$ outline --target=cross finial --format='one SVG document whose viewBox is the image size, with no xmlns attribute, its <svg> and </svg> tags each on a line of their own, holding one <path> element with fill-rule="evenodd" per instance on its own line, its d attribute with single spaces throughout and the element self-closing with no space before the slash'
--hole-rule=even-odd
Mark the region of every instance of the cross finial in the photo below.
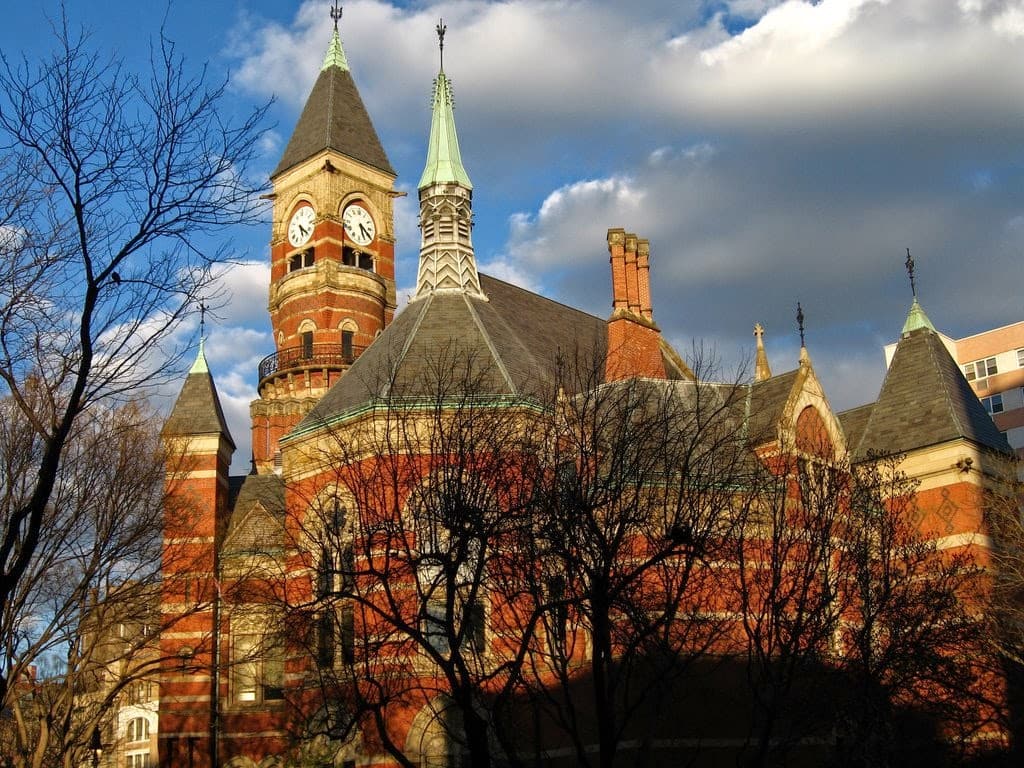
<svg viewBox="0 0 1024 768">
<path fill-rule="evenodd" d="M 913 296 L 916 300 L 916 287 L 914 273 L 915 265 L 908 246 L 907 250 L 907 258 L 905 264 L 909 277 Z"/>
<path fill-rule="evenodd" d="M 335 33 L 338 29 L 338 23 L 342 16 L 343 10 L 341 6 L 339 6 L 337 0 L 335 0 L 330 11 L 330 15 L 333 21 Z"/>
<path fill-rule="evenodd" d="M 763 326 L 759 323 L 755 323 L 753 333 L 757 340 L 759 345 L 763 342 L 764 331 Z"/>
<path fill-rule="evenodd" d="M 800 303 L 798 300 L 796 318 L 797 318 L 801 349 L 805 347 L 804 314 Z"/>
<path fill-rule="evenodd" d="M 446 25 L 444 25 L 443 19 L 439 19 L 436 29 L 439 41 L 440 61 L 440 70 L 443 71 L 443 58 L 444 38 L 446 31 Z"/>
</svg>

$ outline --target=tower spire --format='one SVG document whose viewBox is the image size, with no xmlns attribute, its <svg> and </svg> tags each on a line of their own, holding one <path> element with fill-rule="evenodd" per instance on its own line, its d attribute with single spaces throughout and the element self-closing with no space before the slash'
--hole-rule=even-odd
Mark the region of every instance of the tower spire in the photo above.
<svg viewBox="0 0 1024 768">
<path fill-rule="evenodd" d="M 439 71 L 444 72 L 443 63 L 444 38 L 447 28 L 443 23 L 443 19 L 439 19 L 436 29 L 439 42 Z"/>
<path fill-rule="evenodd" d="M 208 365 L 205 356 L 204 348 L 205 342 L 205 317 L 207 309 L 206 305 L 204 301 L 200 301 L 199 307 L 200 309 L 200 332 L 197 355 L 195 360 L 189 371 L 190 374 L 196 373 L 203 374 L 209 373 Z"/>
<path fill-rule="evenodd" d="M 809 363 L 809 356 L 806 348 L 804 320 L 805 318 L 801 304 L 798 300 L 796 317 L 800 339 L 800 354 L 799 359 L 801 366 Z"/>
<path fill-rule="evenodd" d="M 331 40 L 320 71 L 325 71 L 332 67 L 338 67 L 344 71 L 349 71 L 349 66 L 340 39 L 338 28 L 339 22 L 342 17 L 343 11 L 342 7 L 338 5 L 337 0 L 335 1 L 330 10 L 330 16 L 333 22 L 333 31 Z"/>
<path fill-rule="evenodd" d="M 420 203 L 421 250 L 415 300 L 439 291 L 461 292 L 483 297 L 479 282 L 471 236 L 472 224 L 472 184 L 462 163 L 454 116 L 454 100 L 450 83 L 443 69 L 443 53 L 446 25 L 440 19 L 436 27 L 441 58 L 440 68 L 434 83 L 431 125 L 426 162 L 418 187 Z"/>
<path fill-rule="evenodd" d="M 925 328 L 933 331 L 937 331 L 920 304 L 916 293 L 915 272 L 915 263 L 908 246 L 906 250 L 907 255 L 905 266 L 909 277 L 912 294 L 912 304 L 901 333 L 906 334 L 914 330 Z"/>
<path fill-rule="evenodd" d="M 771 370 L 763 342 L 764 328 L 760 323 L 755 323 L 753 332 L 756 339 L 755 381 L 763 381 L 769 379 L 772 375 Z"/>
<path fill-rule="evenodd" d="M 915 300 L 917 296 L 914 273 L 915 265 L 908 246 L 906 249 L 907 256 L 905 264 L 908 274 L 911 286 L 912 294 Z"/>
</svg>

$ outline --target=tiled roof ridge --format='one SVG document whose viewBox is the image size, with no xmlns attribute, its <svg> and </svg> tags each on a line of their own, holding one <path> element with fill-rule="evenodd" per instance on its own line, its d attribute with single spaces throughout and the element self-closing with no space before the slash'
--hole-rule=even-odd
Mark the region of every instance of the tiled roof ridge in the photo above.
<svg viewBox="0 0 1024 768">
<path fill-rule="evenodd" d="M 951 391 L 946 381 L 939 363 L 935 344 L 928 338 L 927 345 L 930 361 L 942 387 L 944 404 L 956 429 L 956 433 L 962 436 L 967 434 L 965 426 L 961 421 L 953 405 L 953 397 L 955 393 Z M 941 344 L 936 332 L 931 329 L 923 328 L 918 331 L 934 337 L 934 342 Z M 942 352 L 948 356 L 943 346 Z"/>
<path fill-rule="evenodd" d="M 423 302 L 416 302 L 421 305 L 420 313 L 414 322 L 412 327 L 405 340 L 401 350 L 393 362 L 388 380 L 382 389 L 382 395 L 386 397 L 390 394 L 392 382 L 395 374 L 399 369 L 417 335 L 419 329 L 433 300 L 433 294 L 428 294 Z"/>
<path fill-rule="evenodd" d="M 603 318 L 597 315 L 567 304 L 564 302 L 551 298 L 543 294 L 534 292 L 506 280 L 503 280 L 486 273 L 480 271 L 480 277 L 492 281 L 499 283 L 515 290 L 523 292 L 564 309 L 586 317 L 604 322 L 606 318 Z"/>
<path fill-rule="evenodd" d="M 469 295 L 463 293 L 462 297 L 494 361 L 512 394 L 518 394 L 518 389 L 512 379 L 504 363 L 485 326 L 475 308 Z"/>
</svg>

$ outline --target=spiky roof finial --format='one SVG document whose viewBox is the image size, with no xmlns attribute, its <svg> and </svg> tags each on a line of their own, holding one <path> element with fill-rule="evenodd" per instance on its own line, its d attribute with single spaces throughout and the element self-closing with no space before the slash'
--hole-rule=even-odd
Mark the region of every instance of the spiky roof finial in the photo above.
<svg viewBox="0 0 1024 768">
<path fill-rule="evenodd" d="M 755 381 L 762 381 L 771 378 L 771 371 L 763 341 L 764 329 L 760 323 L 755 323 L 753 332 L 756 339 Z"/>
<path fill-rule="evenodd" d="M 209 368 L 205 356 L 204 348 L 205 342 L 205 316 L 207 309 L 204 301 L 200 301 L 199 305 L 200 311 L 200 335 L 198 349 L 196 358 L 188 373 L 209 373 Z"/>
<path fill-rule="evenodd" d="M 443 60 L 444 38 L 446 31 L 446 25 L 444 25 L 443 19 L 439 19 L 436 29 L 439 41 L 440 65 L 439 70 L 443 73 Z"/>
<path fill-rule="evenodd" d="M 472 184 L 462 163 L 454 119 L 454 100 L 451 84 L 443 70 L 443 49 L 446 27 L 441 19 L 436 28 L 442 57 L 440 70 L 434 82 L 434 89 L 432 101 L 432 117 L 426 164 L 418 186 L 421 190 L 429 185 L 437 183 L 455 183 L 471 190 Z"/>
<path fill-rule="evenodd" d="M 798 300 L 796 317 L 798 324 L 798 328 L 800 339 L 800 344 L 801 348 L 805 348 L 805 340 L 804 315 L 801 304 Z"/>
<path fill-rule="evenodd" d="M 916 300 L 916 287 L 914 273 L 915 264 L 908 247 L 906 250 L 907 256 L 905 264 L 909 277 L 913 296 Z"/>
<path fill-rule="evenodd" d="M 334 27 L 330 44 L 321 68 L 321 71 L 327 70 L 332 67 L 337 67 L 343 70 L 347 71 L 349 67 L 340 39 L 338 29 L 338 25 L 343 13 L 342 7 L 338 5 L 336 0 L 330 10 L 330 14 Z"/>
<path fill-rule="evenodd" d="M 913 299 L 911 307 L 902 330 L 902 334 L 906 334 L 912 331 L 924 328 L 933 331 L 937 331 L 920 304 L 916 292 L 915 273 L 915 263 L 908 247 L 905 265 L 910 281 Z"/>
</svg>

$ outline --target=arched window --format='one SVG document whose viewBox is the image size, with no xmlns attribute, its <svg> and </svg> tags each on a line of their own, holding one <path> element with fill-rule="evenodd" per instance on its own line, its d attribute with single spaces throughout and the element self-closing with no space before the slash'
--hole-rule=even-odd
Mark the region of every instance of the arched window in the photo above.
<svg viewBox="0 0 1024 768">
<path fill-rule="evenodd" d="M 299 327 L 299 333 L 302 359 L 312 359 L 314 350 L 314 333 L 316 326 L 312 321 L 307 319 L 302 322 Z"/>
<path fill-rule="evenodd" d="M 261 621 L 242 621 L 233 633 L 231 645 L 231 687 L 232 699 L 238 703 L 244 704 L 283 700 L 284 655 L 282 638 L 263 630 L 274 623 L 265 619 Z"/>
<path fill-rule="evenodd" d="M 800 413 L 796 421 L 796 448 L 803 453 L 819 458 L 826 459 L 834 456 L 834 446 L 823 419 L 815 407 L 808 405 Z"/>
<path fill-rule="evenodd" d="M 331 487 L 320 494 L 309 511 L 308 531 L 316 569 L 316 597 L 320 604 L 317 651 L 318 662 L 325 666 L 332 666 L 339 661 L 347 664 L 355 661 L 355 632 L 354 611 L 350 598 L 355 587 L 355 561 L 353 543 L 355 516 L 355 500 Z"/>
<path fill-rule="evenodd" d="M 417 585 L 421 603 L 420 624 L 424 642 L 440 655 L 451 653 L 453 642 L 462 644 L 462 651 L 481 653 L 485 650 L 485 586 L 481 578 L 484 541 L 482 530 L 483 516 L 487 515 L 490 493 L 470 475 L 456 471 L 428 480 L 424 487 L 415 490 L 406 504 L 415 539 L 415 566 Z M 453 591 L 456 599 L 447 599 Z"/>
<path fill-rule="evenodd" d="M 345 363 L 350 364 L 354 361 L 355 353 L 354 342 L 355 334 L 358 328 L 354 321 L 347 319 L 341 324 L 340 335 L 342 351 L 341 350 L 342 357 Z"/>
<path fill-rule="evenodd" d="M 126 741 L 132 742 L 147 741 L 150 737 L 150 725 L 148 720 L 143 717 L 137 717 L 128 721 L 126 732 Z"/>
</svg>

